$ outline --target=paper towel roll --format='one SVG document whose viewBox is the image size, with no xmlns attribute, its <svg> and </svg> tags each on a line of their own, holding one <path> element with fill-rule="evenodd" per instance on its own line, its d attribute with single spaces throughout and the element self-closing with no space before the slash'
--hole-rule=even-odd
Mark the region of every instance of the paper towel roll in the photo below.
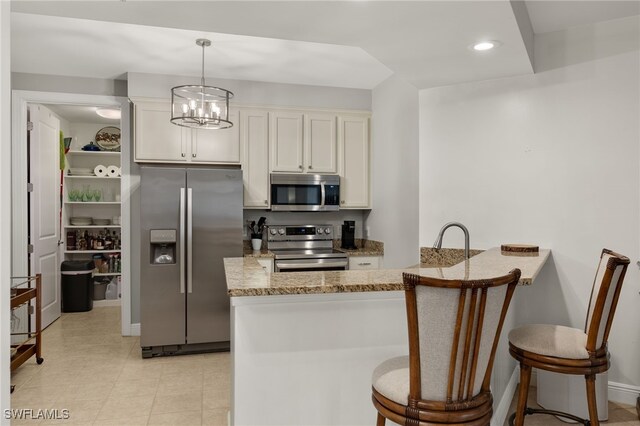
<svg viewBox="0 0 640 426">
<path fill-rule="evenodd" d="M 107 168 L 103 165 L 97 165 L 94 169 L 94 174 L 99 177 L 105 177 L 107 174 Z"/>
<path fill-rule="evenodd" d="M 113 165 L 112 165 L 107 168 L 107 175 L 110 177 L 118 177 L 118 167 Z"/>
</svg>

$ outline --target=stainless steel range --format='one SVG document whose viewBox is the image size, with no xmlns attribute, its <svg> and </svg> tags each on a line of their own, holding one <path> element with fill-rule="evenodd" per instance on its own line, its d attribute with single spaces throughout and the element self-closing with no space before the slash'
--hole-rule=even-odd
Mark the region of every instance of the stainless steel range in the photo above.
<svg viewBox="0 0 640 426">
<path fill-rule="evenodd" d="M 267 227 L 267 247 L 275 256 L 275 272 L 344 270 L 348 269 L 348 258 L 346 254 L 333 248 L 333 229 L 331 225 L 272 225 Z"/>
</svg>

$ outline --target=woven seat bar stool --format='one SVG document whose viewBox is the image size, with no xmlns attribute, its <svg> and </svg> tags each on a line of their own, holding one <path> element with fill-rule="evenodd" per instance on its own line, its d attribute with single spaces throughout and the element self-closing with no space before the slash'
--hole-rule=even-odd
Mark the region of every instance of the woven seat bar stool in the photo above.
<svg viewBox="0 0 640 426">
<path fill-rule="evenodd" d="M 409 355 L 390 359 L 379 365 L 374 371 L 372 381 L 372 399 L 377 412 L 377 426 L 383 426 L 388 419 L 401 425 L 421 426 L 436 425 L 457 425 L 486 426 L 491 422 L 493 400 L 490 388 L 490 380 L 497 344 L 508 308 L 520 276 L 520 270 L 515 269 L 505 276 L 483 280 L 446 280 L 403 273 L 409 340 Z"/>
<path fill-rule="evenodd" d="M 608 371 L 610 364 L 607 342 L 622 285 L 629 262 L 628 258 L 607 249 L 603 249 L 594 281 L 584 330 L 548 324 L 536 324 L 528 325 L 512 330 L 509 334 L 509 352 L 520 364 L 520 384 L 516 412 L 511 415 L 509 421 L 511 425 L 523 426 L 525 415 L 538 414 L 549 414 L 567 418 L 589 426 L 599 426 L 596 401 L 595 382 L 596 374 Z M 530 408 L 526 406 L 532 367 L 553 372 L 585 376 L 589 419 L 583 419 L 572 414 L 551 410 Z"/>
</svg>

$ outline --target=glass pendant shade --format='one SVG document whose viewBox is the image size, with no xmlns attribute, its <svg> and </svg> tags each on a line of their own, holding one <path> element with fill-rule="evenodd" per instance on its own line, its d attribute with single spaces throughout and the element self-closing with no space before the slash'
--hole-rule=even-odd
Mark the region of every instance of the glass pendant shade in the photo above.
<svg viewBox="0 0 640 426">
<path fill-rule="evenodd" d="M 208 39 L 198 39 L 195 43 L 203 48 L 201 85 L 184 85 L 171 88 L 171 123 L 185 127 L 207 129 L 223 129 L 232 127 L 233 123 L 229 120 L 229 100 L 233 97 L 233 93 L 225 89 L 206 85 L 204 77 L 204 48 L 212 43 Z"/>
</svg>

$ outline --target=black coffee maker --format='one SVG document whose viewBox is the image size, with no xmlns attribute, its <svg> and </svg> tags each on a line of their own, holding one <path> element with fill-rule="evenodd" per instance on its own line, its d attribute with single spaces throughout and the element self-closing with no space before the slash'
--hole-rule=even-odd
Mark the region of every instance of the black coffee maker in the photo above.
<svg viewBox="0 0 640 426">
<path fill-rule="evenodd" d="M 357 249 L 355 242 L 355 221 L 344 221 L 344 224 L 342 225 L 342 229 L 341 248 L 346 249 Z"/>
</svg>

